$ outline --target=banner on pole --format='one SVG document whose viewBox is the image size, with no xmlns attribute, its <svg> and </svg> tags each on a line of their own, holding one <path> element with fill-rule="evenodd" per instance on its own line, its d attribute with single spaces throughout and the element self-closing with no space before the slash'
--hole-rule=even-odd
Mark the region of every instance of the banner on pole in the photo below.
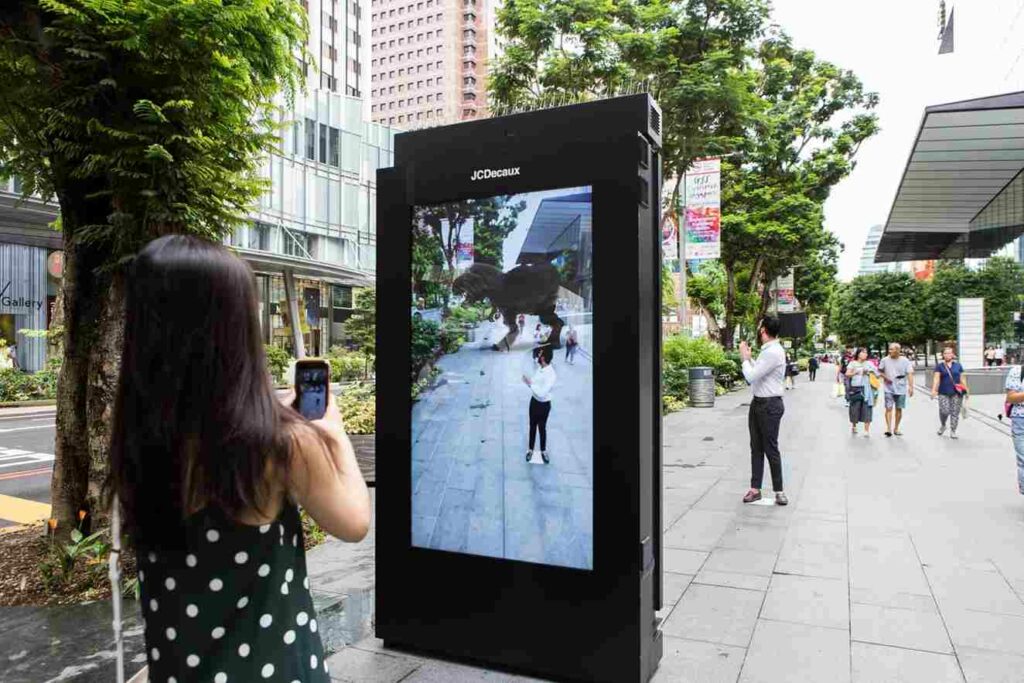
<svg viewBox="0 0 1024 683">
<path fill-rule="evenodd" d="M 794 275 L 791 269 L 787 274 L 776 279 L 774 291 L 775 307 L 776 312 L 783 313 L 788 313 L 796 311 L 796 303 L 794 279 Z"/>
<path fill-rule="evenodd" d="M 720 175 L 721 163 L 719 158 L 697 159 L 687 171 L 685 181 L 685 243 L 686 247 L 685 260 L 718 259 L 721 253 L 721 234 L 720 211 L 721 187 Z"/>
</svg>

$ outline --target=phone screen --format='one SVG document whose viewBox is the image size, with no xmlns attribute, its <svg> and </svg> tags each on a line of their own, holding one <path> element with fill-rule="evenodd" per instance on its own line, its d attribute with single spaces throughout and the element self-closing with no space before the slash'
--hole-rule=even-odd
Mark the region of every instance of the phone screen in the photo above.
<svg viewBox="0 0 1024 683">
<path fill-rule="evenodd" d="M 309 366 L 299 366 L 296 370 L 296 390 L 297 396 L 296 407 L 299 413 L 308 419 L 313 420 L 322 418 L 326 410 L 328 385 L 328 368 L 324 365 L 313 365 Z"/>
</svg>

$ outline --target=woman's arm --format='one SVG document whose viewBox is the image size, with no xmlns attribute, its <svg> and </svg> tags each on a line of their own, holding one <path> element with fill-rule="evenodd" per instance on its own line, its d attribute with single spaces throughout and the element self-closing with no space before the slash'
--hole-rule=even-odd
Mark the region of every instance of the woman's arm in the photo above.
<svg viewBox="0 0 1024 683">
<path fill-rule="evenodd" d="M 960 382 L 969 393 L 969 388 L 967 380 L 967 376 L 963 369 L 961 365 Z"/>
<path fill-rule="evenodd" d="M 937 371 L 933 373 L 932 396 L 937 396 L 940 382 L 940 373 Z"/>
<path fill-rule="evenodd" d="M 333 394 L 329 394 L 327 411 L 324 418 L 313 422 L 325 433 L 326 439 L 309 426 L 301 425 L 293 436 L 293 450 L 290 462 L 289 491 L 295 499 L 325 531 L 344 541 L 355 542 L 363 539 L 369 531 L 371 516 L 371 504 L 368 490 L 357 463 L 352 445 L 344 430 L 341 416 L 337 408 Z"/>
</svg>

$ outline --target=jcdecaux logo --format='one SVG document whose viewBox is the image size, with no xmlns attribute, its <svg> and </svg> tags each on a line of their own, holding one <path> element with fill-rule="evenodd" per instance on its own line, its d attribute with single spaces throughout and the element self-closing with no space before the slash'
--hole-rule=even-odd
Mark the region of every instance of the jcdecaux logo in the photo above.
<svg viewBox="0 0 1024 683">
<path fill-rule="evenodd" d="M 471 176 L 471 180 L 475 181 L 494 178 L 516 176 L 520 175 L 520 167 L 513 167 L 501 169 L 479 169 L 474 171 Z"/>
</svg>

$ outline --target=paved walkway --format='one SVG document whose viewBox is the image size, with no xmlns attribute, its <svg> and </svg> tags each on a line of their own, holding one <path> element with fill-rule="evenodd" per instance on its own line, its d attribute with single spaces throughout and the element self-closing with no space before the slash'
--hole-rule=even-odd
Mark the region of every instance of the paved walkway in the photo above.
<svg viewBox="0 0 1024 683">
<path fill-rule="evenodd" d="M 490 346 L 505 335 L 505 325 L 488 323 L 478 328 L 477 341 L 438 361 L 442 374 L 437 387 L 424 393 L 413 409 L 413 542 L 416 546 L 588 569 L 592 567 L 592 366 L 588 357 L 579 353 L 573 366 L 564 362 L 564 351 L 559 351 L 554 365 L 557 375 L 548 427 L 549 465 L 543 464 L 538 450 L 531 465 L 524 460 L 528 446 L 530 389 L 522 382 L 523 375 L 532 375 L 532 338 L 523 334 L 508 353 L 490 350 Z M 531 316 L 525 329 L 536 324 Z"/>
<path fill-rule="evenodd" d="M 655 682 L 860 682 L 867 683 L 1016 682 L 1024 679 L 1024 501 L 1016 492 L 1013 452 L 1007 436 L 980 419 L 963 423 L 959 442 L 936 437 L 937 406 L 922 395 L 910 401 L 902 439 L 882 437 L 882 409 L 877 408 L 874 435 L 850 437 L 843 401 L 829 398 L 831 373 L 823 371 L 813 386 L 801 374 L 795 390 L 787 393 L 782 439 L 790 507 L 744 505 L 739 501 L 749 481 L 745 391 L 720 398 L 715 409 L 689 409 L 665 419 L 666 607 L 664 611 L 665 653 Z M 383 649 L 372 636 L 341 651 L 331 658 L 331 675 L 339 681 L 501 681 L 528 680 Z"/>
</svg>

